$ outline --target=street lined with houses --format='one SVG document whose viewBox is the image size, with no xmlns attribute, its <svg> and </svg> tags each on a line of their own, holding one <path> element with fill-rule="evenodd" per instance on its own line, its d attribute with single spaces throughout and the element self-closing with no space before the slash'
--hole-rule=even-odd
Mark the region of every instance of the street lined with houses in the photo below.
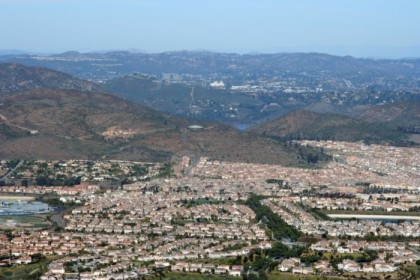
<svg viewBox="0 0 420 280">
<path fill-rule="evenodd" d="M 346 273 L 405 273 L 405 266 L 419 261 L 420 237 L 419 204 L 419 163 L 418 150 L 411 148 L 380 147 L 340 142 L 305 142 L 300 144 L 320 146 L 333 155 L 335 160 L 318 169 L 309 169 L 271 165 L 223 162 L 202 157 L 192 166 L 186 156 L 182 157 L 181 168 L 188 169 L 188 176 L 162 176 L 166 166 L 136 163 L 137 167 L 125 162 L 88 163 L 83 161 L 26 163 L 14 171 L 13 175 L 29 181 L 34 170 L 61 169 L 69 178 L 75 173 L 83 179 L 76 186 L 3 186 L 1 191 L 17 195 L 30 194 L 54 197 L 64 206 L 72 205 L 63 216 L 63 228 L 54 230 L 46 228 L 35 230 L 10 227 L 10 232 L 0 234 L 0 266 L 7 266 L 33 263 L 38 255 L 57 258 L 51 262 L 41 279 L 64 279 L 71 276 L 80 279 L 130 279 L 155 274 L 157 270 L 180 272 L 193 272 L 237 276 L 257 272 L 252 260 L 261 254 L 275 255 L 278 249 L 291 250 L 295 256 L 280 255 L 274 259 L 278 272 L 301 274 L 346 275 Z M 299 242 L 277 239 L 270 218 L 277 216 L 290 227 L 298 230 L 302 237 Z M 116 187 L 100 187 L 99 176 L 108 181 L 111 168 L 115 177 L 125 173 L 132 181 Z M 322 211 L 385 211 L 387 215 L 326 214 Z M 393 152 L 398 162 L 388 163 L 381 158 Z M 247 201 L 257 198 L 261 205 L 258 209 Z M 410 213 L 410 215 L 392 215 L 393 211 Z M 261 208 L 267 213 L 261 216 Z M 304 246 L 299 250 L 292 246 Z M 361 149 L 363 153 L 352 152 Z"/>
</svg>

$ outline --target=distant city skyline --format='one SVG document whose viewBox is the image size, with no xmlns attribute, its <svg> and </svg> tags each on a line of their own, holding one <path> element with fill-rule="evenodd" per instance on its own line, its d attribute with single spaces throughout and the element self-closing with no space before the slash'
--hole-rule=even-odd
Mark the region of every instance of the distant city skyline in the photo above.
<svg viewBox="0 0 420 280">
<path fill-rule="evenodd" d="M 420 57 L 420 18 L 417 14 L 420 10 L 420 1 L 412 0 L 344 0 L 340 1 L 328 0 L 313 1 L 309 0 L 294 1 L 290 0 L 283 1 L 271 0 L 260 1 L 254 0 L 158 0 L 125 0 L 121 1 L 101 0 L 0 0 L 0 50 L 20 50 L 32 52 L 55 53 L 73 50 L 85 52 L 135 49 L 150 53 L 184 50 L 205 50 L 219 52 L 252 53 L 301 52 L 316 52 L 359 57 L 388 58 Z"/>
</svg>

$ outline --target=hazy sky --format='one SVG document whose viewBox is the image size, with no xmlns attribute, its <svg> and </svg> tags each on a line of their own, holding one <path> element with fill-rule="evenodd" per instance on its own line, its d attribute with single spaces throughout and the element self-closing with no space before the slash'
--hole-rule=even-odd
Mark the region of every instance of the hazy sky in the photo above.
<svg viewBox="0 0 420 280">
<path fill-rule="evenodd" d="M 149 52 L 158 52 L 172 50 L 196 50 L 201 49 L 244 53 L 251 52 L 271 52 L 310 51 L 362 57 L 395 57 L 420 56 L 420 0 L 207 0 L 0 0 L 0 49 L 14 49 L 34 51 L 57 52 L 70 50 L 89 51 L 119 49 L 137 49 Z"/>
</svg>

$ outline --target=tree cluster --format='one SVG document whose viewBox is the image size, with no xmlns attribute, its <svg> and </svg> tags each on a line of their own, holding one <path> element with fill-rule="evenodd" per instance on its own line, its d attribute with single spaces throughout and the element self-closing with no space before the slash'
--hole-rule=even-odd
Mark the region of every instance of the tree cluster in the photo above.
<svg viewBox="0 0 420 280">
<path fill-rule="evenodd" d="M 248 199 L 245 204 L 253 210 L 256 214 L 256 220 L 263 220 L 271 231 L 275 239 L 289 238 L 293 240 L 296 240 L 303 234 L 295 228 L 287 224 L 280 216 L 276 214 L 267 206 L 261 204 L 259 197 L 253 194 Z"/>
</svg>

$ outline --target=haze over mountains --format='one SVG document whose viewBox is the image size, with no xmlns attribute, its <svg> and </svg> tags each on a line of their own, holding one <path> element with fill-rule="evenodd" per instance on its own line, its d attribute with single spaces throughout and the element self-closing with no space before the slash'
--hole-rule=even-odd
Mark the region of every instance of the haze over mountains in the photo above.
<svg viewBox="0 0 420 280">
<path fill-rule="evenodd" d="M 0 61 L 22 63 L 26 65 L 41 66 L 65 72 L 80 78 L 100 82 L 104 91 L 159 110 L 189 118 L 235 124 L 253 124 L 276 118 L 296 109 L 307 109 L 319 112 L 330 112 L 355 116 L 370 106 L 406 100 L 418 100 L 420 95 L 420 59 L 379 60 L 375 59 L 360 59 L 347 56 L 343 57 L 314 53 L 249 54 L 243 55 L 228 53 L 198 52 L 169 52 L 156 54 L 134 53 L 120 51 L 107 53 L 87 53 L 69 52 L 53 55 L 18 55 L 0 56 Z"/>
<path fill-rule="evenodd" d="M 318 151 L 299 148 L 277 140 L 310 139 L 329 139 L 403 145 L 413 145 L 420 130 L 419 98 L 420 60 L 371 60 L 315 54 L 244 55 L 199 52 L 178 52 L 158 54 L 148 54 L 123 52 L 92 54 L 69 52 L 61 55 L 45 56 L 18 55 L 0 57 L 4 61 L 19 61 L 34 67 L 13 63 L 0 63 L 0 156 L 7 158 L 84 158 L 93 159 L 104 158 L 155 161 L 166 161 L 176 154 L 194 153 L 219 159 L 235 161 L 292 164 L 306 163 L 307 156 Z M 227 124 L 254 124 L 247 132 L 241 132 Z M 199 129 L 190 129 L 190 125 L 199 125 Z M 77 73 L 78 79 L 67 73 Z M 46 66 L 64 71 L 49 70 Z M 80 78 L 87 78 L 95 81 L 87 81 Z"/>
<path fill-rule="evenodd" d="M 1 61 L 19 62 L 27 65 L 46 66 L 50 68 L 73 74 L 77 77 L 87 79 L 106 79 L 136 72 L 158 75 L 165 73 L 193 74 L 200 75 L 217 74 L 224 75 L 231 81 L 248 79 L 250 75 L 304 76 L 313 77 L 331 76 L 361 83 L 383 75 L 395 79 L 403 75 L 408 79 L 419 75 L 420 58 L 408 59 L 364 59 L 347 56 L 338 56 L 316 53 L 241 54 L 227 53 L 219 53 L 204 51 L 190 51 L 168 52 L 152 54 L 135 52 L 119 51 L 103 53 L 81 53 L 74 51 L 70 51 L 61 54 L 47 55 L 10 55 L 0 57 Z"/>
</svg>

